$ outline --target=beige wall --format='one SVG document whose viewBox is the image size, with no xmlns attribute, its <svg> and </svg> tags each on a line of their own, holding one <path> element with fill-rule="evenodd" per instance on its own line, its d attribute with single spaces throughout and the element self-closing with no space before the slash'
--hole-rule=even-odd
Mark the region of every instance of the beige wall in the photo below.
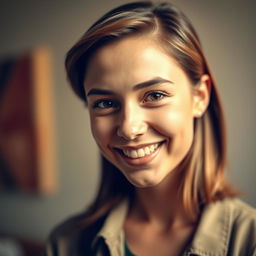
<svg viewBox="0 0 256 256">
<path fill-rule="evenodd" d="M 39 1 L 25 0 L 21 1 L 15 0 L 9 1 L 5 0 L 1 2 L 0 17 L 0 56 L 10 53 L 17 52 L 39 45 L 46 44 L 52 49 L 54 58 L 53 62 L 54 82 L 54 113 L 56 120 L 56 137 L 58 161 L 59 189 L 56 195 L 44 198 L 34 196 L 0 193 L 0 231 L 10 232 L 30 237 L 42 239 L 46 237 L 52 226 L 64 218 L 80 210 L 88 204 L 94 195 L 98 178 L 98 161 L 97 150 L 90 135 L 88 117 L 87 112 L 82 103 L 72 93 L 66 82 L 63 65 L 64 56 L 67 50 L 94 20 L 110 8 L 125 2 L 120 0 L 104 1 L 92 1 L 84 0 L 68 1 L 52 0 Z M 255 53 L 256 37 L 255 4 L 253 0 L 212 1 L 198 0 L 176 0 L 175 2 L 190 17 L 202 40 L 205 51 L 216 79 L 220 86 L 228 121 L 230 168 L 232 178 L 248 195 L 247 200 L 256 207 L 256 179 L 255 168 L 256 164 L 255 117 L 255 103 L 256 87 L 254 83 L 255 69 Z"/>
</svg>

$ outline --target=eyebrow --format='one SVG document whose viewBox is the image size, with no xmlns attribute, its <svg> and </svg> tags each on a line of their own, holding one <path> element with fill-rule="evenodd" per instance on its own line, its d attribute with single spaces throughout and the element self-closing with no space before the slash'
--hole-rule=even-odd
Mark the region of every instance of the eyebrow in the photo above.
<svg viewBox="0 0 256 256">
<path fill-rule="evenodd" d="M 169 83 L 173 84 L 173 82 L 169 80 L 160 77 L 155 77 L 155 78 L 136 84 L 133 88 L 134 91 L 138 90 L 152 86 L 153 86 L 157 84 L 164 83 Z M 113 95 L 114 93 L 110 90 L 94 88 L 88 91 L 90 92 L 87 93 L 87 97 L 93 95 Z"/>
</svg>

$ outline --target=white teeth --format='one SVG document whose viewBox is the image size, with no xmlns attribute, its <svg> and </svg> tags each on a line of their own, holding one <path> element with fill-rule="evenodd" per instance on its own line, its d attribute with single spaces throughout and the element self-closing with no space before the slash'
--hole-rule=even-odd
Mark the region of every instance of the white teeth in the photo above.
<svg viewBox="0 0 256 256">
<path fill-rule="evenodd" d="M 146 155 L 149 155 L 150 154 L 150 150 L 149 147 L 145 147 L 145 149 L 144 150 Z"/>
<path fill-rule="evenodd" d="M 145 153 L 143 149 L 139 149 L 137 153 L 138 153 L 138 157 L 144 157 L 145 155 Z"/>
<path fill-rule="evenodd" d="M 133 158 L 137 158 L 138 156 L 137 151 L 136 150 L 132 150 L 131 153 L 130 157 Z"/>
<path fill-rule="evenodd" d="M 146 146 L 146 147 L 135 150 L 126 150 L 128 149 L 122 150 L 125 155 L 131 158 L 140 158 L 145 156 L 146 155 L 150 155 L 152 153 L 158 148 L 159 144 L 159 143 L 154 144 L 149 146 Z"/>
</svg>

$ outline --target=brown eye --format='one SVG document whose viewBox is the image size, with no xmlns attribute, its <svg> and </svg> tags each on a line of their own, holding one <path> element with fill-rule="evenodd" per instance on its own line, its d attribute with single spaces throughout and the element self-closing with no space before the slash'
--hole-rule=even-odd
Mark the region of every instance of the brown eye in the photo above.
<svg viewBox="0 0 256 256">
<path fill-rule="evenodd" d="M 166 93 L 157 91 L 153 91 L 153 92 L 148 93 L 145 98 L 144 102 L 150 102 L 159 101 L 168 96 Z"/>
<path fill-rule="evenodd" d="M 103 109 L 116 108 L 118 107 L 118 103 L 112 100 L 106 99 L 101 99 L 103 100 L 99 100 L 94 103 L 93 106 L 94 109 Z"/>
</svg>

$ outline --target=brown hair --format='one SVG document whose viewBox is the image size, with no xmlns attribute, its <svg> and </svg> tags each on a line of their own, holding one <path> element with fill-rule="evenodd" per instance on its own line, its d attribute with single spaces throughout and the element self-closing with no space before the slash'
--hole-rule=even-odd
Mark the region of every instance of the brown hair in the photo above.
<svg viewBox="0 0 256 256">
<path fill-rule="evenodd" d="M 199 214 L 201 204 L 205 204 L 228 197 L 236 195 L 236 193 L 227 183 L 224 175 L 224 171 L 226 167 L 226 139 L 224 117 L 221 103 L 216 84 L 213 79 L 206 60 L 198 37 L 188 18 L 179 10 L 173 5 L 169 3 L 154 3 L 147 1 L 145 2 L 137 2 L 126 4 L 114 9 L 107 13 L 89 28 L 82 37 L 69 51 L 66 58 L 66 69 L 68 78 L 75 93 L 82 99 L 86 101 L 84 89 L 84 80 L 86 73 L 86 67 L 89 60 L 93 53 L 105 45 L 130 35 L 142 34 L 152 35 L 159 43 L 179 64 L 195 86 L 198 82 L 203 74 L 208 74 L 211 80 L 212 84 L 209 106 L 203 116 L 194 120 L 194 138 L 192 146 L 183 163 L 182 171 L 187 172 L 183 176 L 184 178 L 178 191 L 182 194 L 183 204 L 189 217 L 193 219 Z M 100 187 L 96 198 L 88 212 L 91 217 L 91 221 L 95 220 L 107 212 L 125 197 L 132 197 L 134 190 L 133 186 L 130 184 L 117 168 L 107 161 L 106 159 L 102 158 L 102 174 Z"/>
</svg>

